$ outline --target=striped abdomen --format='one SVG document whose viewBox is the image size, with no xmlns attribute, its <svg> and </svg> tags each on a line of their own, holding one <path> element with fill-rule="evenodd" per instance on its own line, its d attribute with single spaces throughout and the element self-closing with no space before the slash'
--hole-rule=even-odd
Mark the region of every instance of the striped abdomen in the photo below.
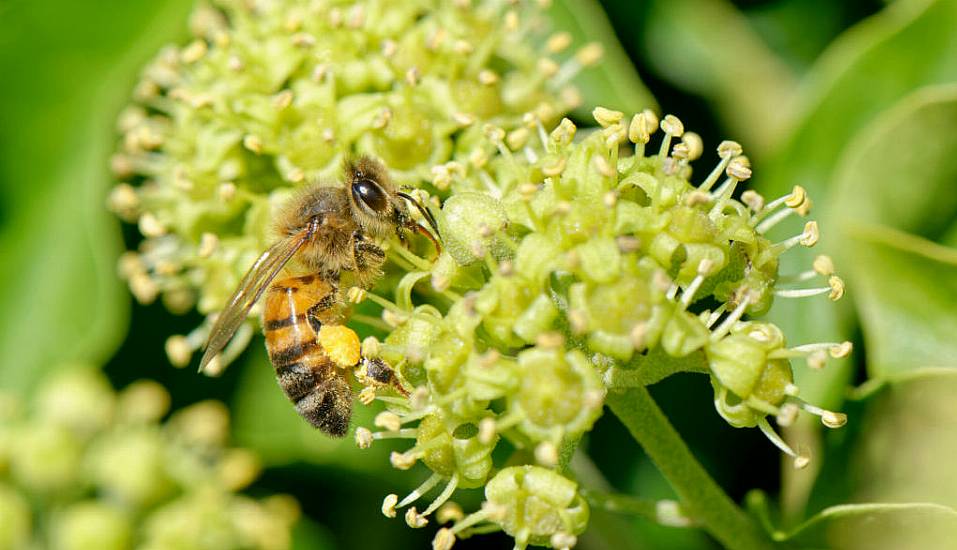
<svg viewBox="0 0 957 550">
<path fill-rule="evenodd" d="M 269 357 L 275 368 L 278 382 L 285 394 L 295 405 L 297 412 L 315 427 L 332 436 L 339 437 L 346 435 L 350 421 L 353 395 L 343 371 L 330 356 L 320 342 L 319 331 L 325 326 L 348 330 L 338 326 L 341 322 L 336 310 L 337 301 L 336 290 L 329 282 L 317 276 L 308 275 L 281 279 L 273 282 L 266 294 L 263 312 L 263 325 Z"/>
</svg>

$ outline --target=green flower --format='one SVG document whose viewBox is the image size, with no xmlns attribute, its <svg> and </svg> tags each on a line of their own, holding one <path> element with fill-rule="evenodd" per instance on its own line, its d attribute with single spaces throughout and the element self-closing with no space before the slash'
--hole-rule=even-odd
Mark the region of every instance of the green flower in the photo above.
<svg viewBox="0 0 957 550">
<path fill-rule="evenodd" d="M 283 549 L 291 546 L 290 531 L 299 511 L 291 497 L 275 496 L 258 501 L 236 493 L 259 476 L 259 462 L 249 450 L 227 447 L 228 419 L 224 405 L 212 402 L 199 403 L 174 413 L 164 425 L 158 421 L 168 413 L 169 395 L 156 382 L 138 381 L 116 394 L 102 373 L 88 367 L 72 366 L 62 368 L 44 382 L 28 407 L 6 407 L 0 413 L 0 516 L 0 548 L 45 547 L 82 550 L 129 548 L 135 541 L 147 548 L 236 548 Z M 0 404 L 12 402 L 7 396 L 0 394 Z"/>
</svg>

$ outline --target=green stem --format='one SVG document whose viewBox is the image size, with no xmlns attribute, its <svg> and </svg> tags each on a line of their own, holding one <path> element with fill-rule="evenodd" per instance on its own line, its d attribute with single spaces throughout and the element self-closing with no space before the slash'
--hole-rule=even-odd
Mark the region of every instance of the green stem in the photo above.
<svg viewBox="0 0 957 550">
<path fill-rule="evenodd" d="M 672 486 L 681 500 L 682 506 L 691 517 L 727 548 L 745 550 L 771 548 L 773 543 L 754 521 L 727 496 L 697 461 L 680 436 L 657 405 L 646 388 L 632 388 L 622 393 L 610 392 L 605 401 L 617 417 L 621 420 Z"/>
</svg>

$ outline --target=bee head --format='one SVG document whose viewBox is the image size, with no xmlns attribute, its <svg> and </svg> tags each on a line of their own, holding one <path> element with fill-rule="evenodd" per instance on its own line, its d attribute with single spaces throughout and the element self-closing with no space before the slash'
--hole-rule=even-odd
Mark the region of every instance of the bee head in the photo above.
<svg viewBox="0 0 957 550">
<path fill-rule="evenodd" d="M 356 222 L 367 234 L 378 239 L 385 238 L 393 231 L 401 241 L 405 240 L 405 231 L 415 231 L 427 236 L 439 250 L 440 246 L 434 235 L 413 220 L 410 214 L 408 204 L 415 206 L 438 235 L 437 225 L 430 212 L 413 197 L 403 192 L 397 191 L 384 165 L 380 162 L 369 157 L 361 157 L 355 160 L 348 161 L 345 169 L 353 215 Z"/>
</svg>

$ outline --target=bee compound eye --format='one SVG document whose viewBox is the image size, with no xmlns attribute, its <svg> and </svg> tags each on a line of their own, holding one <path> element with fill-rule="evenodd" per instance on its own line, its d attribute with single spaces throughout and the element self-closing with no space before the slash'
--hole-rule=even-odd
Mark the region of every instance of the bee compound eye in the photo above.
<svg viewBox="0 0 957 550">
<path fill-rule="evenodd" d="M 352 185 L 352 192 L 355 199 L 360 201 L 373 211 L 379 213 L 385 211 L 388 207 L 388 201 L 385 192 L 376 182 L 366 179 L 356 181 Z"/>
</svg>

